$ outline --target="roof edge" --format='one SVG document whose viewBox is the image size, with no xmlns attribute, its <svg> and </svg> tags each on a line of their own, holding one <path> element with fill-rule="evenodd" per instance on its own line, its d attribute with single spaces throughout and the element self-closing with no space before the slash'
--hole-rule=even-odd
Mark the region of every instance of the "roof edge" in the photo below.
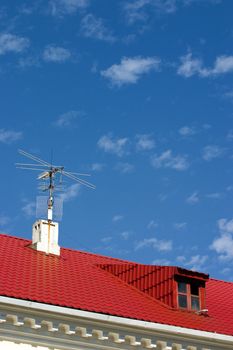
<svg viewBox="0 0 233 350">
<path fill-rule="evenodd" d="M 93 321 L 106 322 L 121 326 L 145 329 L 151 331 L 156 331 L 167 335 L 176 334 L 180 336 L 184 336 L 190 338 L 197 338 L 203 341 L 211 341 L 215 340 L 217 342 L 226 344 L 233 345 L 233 336 L 223 334 L 204 331 L 175 326 L 164 324 L 150 322 L 127 318 L 120 317 L 86 311 L 65 307 L 50 305 L 50 304 L 34 302 L 21 299 L 12 298 L 0 296 L 0 305 L 4 304 L 7 305 L 21 308 L 25 308 L 38 311 L 39 312 L 50 312 L 60 314 L 60 315 L 77 317 Z"/>
</svg>

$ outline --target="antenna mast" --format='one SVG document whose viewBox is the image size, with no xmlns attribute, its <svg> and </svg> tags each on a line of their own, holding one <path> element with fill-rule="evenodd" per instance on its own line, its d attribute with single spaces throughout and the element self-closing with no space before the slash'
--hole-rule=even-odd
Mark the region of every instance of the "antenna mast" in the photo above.
<svg viewBox="0 0 233 350">
<path fill-rule="evenodd" d="M 53 178 L 53 174 L 50 170 L 49 175 L 49 190 L 48 207 L 48 221 L 52 221 L 53 217 L 53 201 L 54 203 L 53 194 L 54 187 Z"/>
<path fill-rule="evenodd" d="M 65 176 L 80 184 L 95 190 L 95 185 L 79 177 L 82 176 L 90 176 L 89 174 L 69 172 L 64 170 L 64 166 L 56 165 L 51 164 L 23 150 L 19 149 L 18 152 L 22 155 L 34 161 L 35 162 L 31 164 L 25 163 L 16 163 L 16 167 L 22 169 L 38 171 L 41 172 L 37 178 L 39 180 L 48 181 L 47 186 L 42 190 L 48 191 L 47 208 L 47 221 L 41 220 L 36 221 L 33 227 L 33 242 L 32 247 L 38 250 L 46 252 L 47 254 L 51 252 L 54 254 L 59 255 L 60 253 L 60 248 L 58 245 L 58 223 L 53 222 L 54 196 L 54 192 L 56 189 L 55 183 L 56 175 L 60 175 L 60 184 L 61 182 L 62 176 Z M 45 228 L 47 225 L 47 229 Z"/>
<path fill-rule="evenodd" d="M 90 174 L 81 173 L 77 173 L 66 171 L 64 171 L 64 166 L 59 166 L 50 164 L 47 162 L 23 150 L 19 149 L 18 152 L 22 155 L 34 161 L 34 164 L 16 163 L 16 167 L 22 169 L 39 171 L 43 171 L 36 179 L 43 180 L 49 180 L 49 184 L 44 190 L 48 190 L 48 195 L 47 208 L 48 212 L 47 219 L 52 222 L 53 216 L 53 212 L 54 198 L 53 194 L 55 190 L 55 180 L 56 174 L 60 174 L 60 176 L 65 176 L 79 183 L 80 184 L 95 190 L 95 185 L 85 180 L 80 178 L 79 176 L 90 176 Z"/>
</svg>

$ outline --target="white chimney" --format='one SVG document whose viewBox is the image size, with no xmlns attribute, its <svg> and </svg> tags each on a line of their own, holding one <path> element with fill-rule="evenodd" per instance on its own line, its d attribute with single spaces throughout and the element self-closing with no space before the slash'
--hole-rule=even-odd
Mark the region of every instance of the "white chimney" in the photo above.
<svg viewBox="0 0 233 350">
<path fill-rule="evenodd" d="M 32 248 L 38 251 L 44 252 L 47 254 L 51 254 L 60 255 L 60 247 L 58 244 L 58 223 L 50 220 L 38 220 L 33 224 L 32 231 Z"/>
</svg>

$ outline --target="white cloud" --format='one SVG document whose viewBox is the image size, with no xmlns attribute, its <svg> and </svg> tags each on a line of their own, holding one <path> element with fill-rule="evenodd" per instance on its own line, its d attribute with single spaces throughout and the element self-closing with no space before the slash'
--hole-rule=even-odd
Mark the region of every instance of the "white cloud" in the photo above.
<svg viewBox="0 0 233 350">
<path fill-rule="evenodd" d="M 223 98 L 224 97 L 232 101 L 233 101 L 233 90 L 231 90 L 226 92 L 223 94 Z"/>
<path fill-rule="evenodd" d="M 128 240 L 129 238 L 131 233 L 128 231 L 124 231 L 120 233 L 120 236 L 123 238 L 121 239 Z"/>
<path fill-rule="evenodd" d="M 174 13 L 176 11 L 177 7 L 177 0 L 151 0 L 152 5 L 154 6 L 157 11 L 164 13 Z"/>
<path fill-rule="evenodd" d="M 166 259 L 156 259 L 151 262 L 152 265 L 156 265 L 165 266 L 170 265 L 170 261 Z"/>
<path fill-rule="evenodd" d="M 204 146 L 202 153 L 202 158 L 207 161 L 211 161 L 212 159 L 219 158 L 223 153 L 223 149 L 216 145 L 209 145 L 205 147 Z"/>
<path fill-rule="evenodd" d="M 217 220 L 217 224 L 220 232 L 220 236 L 213 240 L 212 244 L 210 245 L 210 249 L 215 250 L 218 255 L 220 260 L 224 261 L 233 259 L 233 237 L 232 239 L 233 231 L 233 219 L 228 220 L 224 218 Z"/>
<path fill-rule="evenodd" d="M 38 67 L 40 66 L 40 62 L 38 57 L 29 56 L 27 57 L 20 57 L 20 58 L 18 62 L 19 67 L 23 69 L 25 68 L 32 67 Z"/>
<path fill-rule="evenodd" d="M 127 35 L 123 37 L 122 38 L 122 42 L 127 45 L 131 44 L 131 43 L 135 42 L 136 38 L 137 37 L 135 33 L 133 35 L 132 33 Z"/>
<path fill-rule="evenodd" d="M 231 130 L 233 129 L 229 130 L 226 137 L 228 141 L 232 141 L 233 139 L 233 130 Z M 233 91 L 232 93 L 232 99 L 233 97 Z"/>
<path fill-rule="evenodd" d="M 51 45 L 49 45 L 44 49 L 43 56 L 44 61 L 49 62 L 62 63 L 70 59 L 71 55 L 71 54 L 69 50 L 62 47 Z"/>
<path fill-rule="evenodd" d="M 213 68 L 211 72 L 211 74 L 221 74 L 228 73 L 233 71 L 233 56 L 227 56 L 224 55 L 217 57 Z"/>
<path fill-rule="evenodd" d="M 55 16 L 63 16 L 67 14 L 73 14 L 79 10 L 85 9 L 89 4 L 89 0 L 50 0 L 49 3 L 51 14 Z"/>
<path fill-rule="evenodd" d="M 147 14 L 145 11 L 145 7 L 151 4 L 151 0 L 135 0 L 137 1 L 133 1 L 125 3 L 124 8 L 125 13 L 127 20 L 129 24 L 132 24 L 137 21 L 143 21 L 147 19 Z"/>
<path fill-rule="evenodd" d="M 150 229 L 155 229 L 159 226 L 157 222 L 154 220 L 152 220 L 148 223 L 147 228 Z"/>
<path fill-rule="evenodd" d="M 179 263 L 182 263 L 187 259 L 183 256 L 177 256 L 176 259 Z"/>
<path fill-rule="evenodd" d="M 80 184 L 76 183 L 73 184 L 66 188 L 66 191 L 63 193 L 62 193 L 60 197 L 66 202 L 67 202 L 75 198 L 80 194 L 81 186 Z"/>
<path fill-rule="evenodd" d="M 196 191 L 192 193 L 186 200 L 186 202 L 190 204 L 194 204 L 198 203 L 200 199 L 199 198 L 198 192 Z"/>
<path fill-rule="evenodd" d="M 233 259 L 233 239 L 231 234 L 227 233 L 223 233 L 217 238 L 213 241 L 210 247 L 210 249 L 215 250 L 219 255 L 219 259 L 224 261 L 225 260 L 229 260 Z"/>
<path fill-rule="evenodd" d="M 179 171 L 183 171 L 189 168 L 189 164 L 186 156 L 182 155 L 173 155 L 171 150 L 166 150 L 160 155 L 155 155 L 151 157 L 151 162 L 152 166 L 156 168 L 160 168 L 164 167 L 165 168 L 170 168 Z"/>
<path fill-rule="evenodd" d="M 83 18 L 81 22 L 81 33 L 82 33 L 84 37 L 96 39 L 109 42 L 114 42 L 116 39 L 110 30 L 106 28 L 101 18 L 97 18 L 92 14 L 88 14 L 83 17 Z"/>
<path fill-rule="evenodd" d="M 97 144 L 99 148 L 103 150 L 104 152 L 114 154 L 120 157 L 126 154 L 127 153 L 126 148 L 128 144 L 128 138 L 118 138 L 114 139 L 111 135 L 104 135 L 99 139 Z"/>
<path fill-rule="evenodd" d="M 129 0 L 124 2 L 124 10 L 127 22 L 130 24 L 133 24 L 138 21 L 142 22 L 148 20 L 149 15 L 155 13 L 159 15 L 164 14 L 170 14 L 175 13 L 178 9 L 180 7 L 191 5 L 198 2 L 203 3 L 217 4 L 222 0 Z"/>
<path fill-rule="evenodd" d="M 210 193 L 206 195 L 206 198 L 213 199 L 217 199 L 215 200 L 222 198 L 223 196 L 221 193 L 217 192 L 212 192 L 214 193 Z"/>
<path fill-rule="evenodd" d="M 194 128 L 192 127 L 184 126 L 179 129 L 179 133 L 180 135 L 185 137 L 187 136 L 191 136 L 195 134 L 196 133 Z"/>
<path fill-rule="evenodd" d="M 136 250 L 149 247 L 159 251 L 171 251 L 172 249 L 172 241 L 170 240 L 159 240 L 155 238 L 150 238 L 146 239 L 146 238 L 136 243 L 135 247 L 135 251 Z"/>
<path fill-rule="evenodd" d="M 25 216 L 28 217 L 32 217 L 36 215 L 36 206 L 35 202 L 27 202 L 22 208 L 22 210 Z"/>
<path fill-rule="evenodd" d="M 108 237 L 103 237 L 101 240 L 101 242 L 105 243 L 103 244 L 109 243 L 112 239 L 112 237 L 110 236 L 106 236 Z"/>
<path fill-rule="evenodd" d="M 168 198 L 168 194 L 165 194 L 161 193 L 158 195 L 158 199 L 162 202 L 166 201 Z"/>
<path fill-rule="evenodd" d="M 230 73 L 233 72 L 233 56 L 228 56 L 224 55 L 220 56 L 217 57 L 212 68 L 206 67 L 205 68 L 202 59 L 198 58 L 193 58 L 192 52 L 191 54 L 190 52 L 184 56 L 183 55 L 180 59 L 181 63 L 177 70 L 178 74 L 188 78 L 194 75 L 199 75 L 199 76 L 204 78 L 205 77 L 216 76 L 222 74 Z"/>
<path fill-rule="evenodd" d="M 29 15 L 33 14 L 37 9 L 38 11 L 38 8 L 39 2 L 36 3 L 28 5 L 24 3 L 25 4 L 20 5 L 18 8 L 18 12 L 21 14 L 25 15 Z"/>
<path fill-rule="evenodd" d="M 202 256 L 198 254 L 193 256 L 192 256 L 188 259 L 183 256 L 179 256 L 177 257 L 177 261 L 181 263 L 185 266 L 189 268 L 190 270 L 197 271 L 201 271 L 201 270 L 206 267 L 204 266 L 208 259 L 208 257 L 209 256 L 205 255 Z"/>
<path fill-rule="evenodd" d="M 149 15 L 149 14 L 152 10 L 153 9 L 158 12 L 167 13 L 172 13 L 176 11 L 176 4 L 177 0 L 136 0 L 126 2 L 125 6 L 124 4 L 124 9 L 127 21 L 130 25 L 138 21 L 146 21 Z"/>
<path fill-rule="evenodd" d="M 137 151 L 141 151 L 152 150 L 155 146 L 155 142 L 151 135 L 147 134 L 139 134 L 141 135 L 136 135 L 136 147 Z"/>
<path fill-rule="evenodd" d="M 183 56 L 180 58 L 181 62 L 180 66 L 178 68 L 177 72 L 178 74 L 187 78 L 188 78 L 196 74 L 200 75 L 202 76 L 204 71 L 203 70 L 203 64 L 201 59 L 192 57 L 192 53 L 188 53 L 187 55 Z"/>
<path fill-rule="evenodd" d="M 186 261 L 185 265 L 190 266 L 191 270 L 193 270 L 197 271 L 203 268 L 203 266 L 206 262 L 208 260 L 208 256 L 204 255 L 204 256 L 197 255 L 190 257 L 190 260 Z"/>
<path fill-rule="evenodd" d="M 10 144 L 19 140 L 22 139 L 24 133 L 15 131 L 14 130 L 10 130 L 0 129 L 0 142 L 7 144 Z"/>
<path fill-rule="evenodd" d="M 81 112 L 72 110 L 73 111 L 69 111 L 59 116 L 55 122 L 53 122 L 53 125 L 60 128 L 65 128 L 73 126 L 74 121 L 82 114 Z"/>
<path fill-rule="evenodd" d="M 116 170 L 123 174 L 125 174 L 132 173 L 134 170 L 134 165 L 127 162 L 118 162 L 115 167 Z"/>
<path fill-rule="evenodd" d="M 183 0 L 183 4 L 186 6 L 192 5 L 192 4 L 200 2 L 201 4 L 202 2 L 203 4 L 203 0 Z M 205 0 L 204 2 L 207 3 L 215 5 L 216 4 L 221 4 L 222 0 Z"/>
<path fill-rule="evenodd" d="M 186 228 L 187 226 L 187 222 L 176 222 L 178 223 L 174 223 L 173 226 L 176 230 L 182 230 Z"/>
<path fill-rule="evenodd" d="M 118 215 L 114 215 L 112 219 L 113 222 L 117 222 L 123 220 L 124 218 L 124 216 L 122 215 L 116 214 Z"/>
<path fill-rule="evenodd" d="M 120 64 L 115 64 L 105 70 L 101 71 L 101 75 L 106 78 L 109 79 L 112 84 L 120 87 L 125 84 L 135 84 L 143 74 L 149 73 L 150 71 L 159 69 L 160 59 L 155 57 L 143 57 L 137 56 L 132 58 L 127 57 L 123 57 Z"/>
<path fill-rule="evenodd" d="M 105 166 L 105 164 L 101 163 L 92 163 L 90 169 L 91 167 L 91 171 L 99 172 L 103 170 Z"/>
<path fill-rule="evenodd" d="M 223 268 L 221 272 L 221 273 L 226 274 L 227 274 L 231 273 L 231 269 L 227 267 L 225 268 Z"/>
<path fill-rule="evenodd" d="M 3 55 L 7 53 L 20 53 L 24 51 L 25 49 L 29 47 L 30 43 L 29 39 L 24 37 L 22 37 L 8 33 L 1 33 L 0 36 L 0 55 Z"/>
<path fill-rule="evenodd" d="M 204 130 L 208 130 L 212 128 L 212 125 L 211 125 L 207 123 L 206 123 L 202 125 L 202 127 Z"/>
<path fill-rule="evenodd" d="M 221 232 L 229 233 L 233 234 L 233 219 L 229 220 L 228 220 L 224 218 L 217 220 L 218 227 Z"/>
<path fill-rule="evenodd" d="M 2 227 L 6 225 L 10 222 L 10 218 L 7 216 L 3 214 L 1 214 L 0 217 L 0 226 Z"/>
</svg>

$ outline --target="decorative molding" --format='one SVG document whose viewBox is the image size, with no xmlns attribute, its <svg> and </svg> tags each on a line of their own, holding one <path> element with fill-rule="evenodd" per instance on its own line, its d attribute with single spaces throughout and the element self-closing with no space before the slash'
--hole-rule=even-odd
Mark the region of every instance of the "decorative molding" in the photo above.
<svg viewBox="0 0 233 350">
<path fill-rule="evenodd" d="M 33 314 L 43 313 L 43 315 L 50 316 L 55 315 L 56 319 L 61 317 L 64 319 L 70 317 L 81 320 L 84 322 L 92 323 L 111 324 L 117 327 L 123 327 L 125 328 L 145 330 L 154 333 L 162 334 L 165 336 L 173 335 L 190 339 L 198 339 L 203 342 L 211 340 L 213 342 L 217 343 L 230 344 L 232 350 L 233 336 L 213 332 L 209 332 L 195 329 L 176 326 L 145 321 L 104 314 L 65 307 L 19 299 L 2 296 L 0 296 L 0 308 L 4 308 L 7 306 L 8 310 L 13 310 L 14 313 L 17 310 L 26 311 Z"/>
<path fill-rule="evenodd" d="M 6 314 L 5 317 L 0 320 L 0 340 L 5 340 L 31 344 L 35 346 L 38 345 L 51 347 L 51 345 L 60 349 L 72 349 L 77 348 L 82 349 L 134 349 L 141 350 L 145 349 L 166 350 L 197 350 L 197 347 L 189 345 L 185 347 L 179 343 L 172 343 L 169 347 L 165 341 L 158 340 L 154 343 L 152 339 L 148 338 L 140 338 L 138 341 L 134 335 L 126 335 L 123 337 L 118 333 L 109 332 L 105 337 L 103 330 L 94 328 L 88 332 L 87 328 L 78 326 L 73 329 L 70 324 L 64 323 L 59 323 L 57 327 L 52 321 L 43 320 L 39 323 L 35 318 L 25 317 L 20 321 L 18 315 L 14 314 Z M 213 350 L 201 347 L 200 350 Z"/>
<path fill-rule="evenodd" d="M 136 320 L 74 309 L 0 296 L 0 346 L 5 350 L 3 340 L 24 344 L 30 344 L 34 346 L 42 346 L 54 349 L 75 350 L 120 350 L 141 350 L 145 349 L 168 350 L 233 350 L 233 336 L 201 331 L 179 327 Z"/>
</svg>

